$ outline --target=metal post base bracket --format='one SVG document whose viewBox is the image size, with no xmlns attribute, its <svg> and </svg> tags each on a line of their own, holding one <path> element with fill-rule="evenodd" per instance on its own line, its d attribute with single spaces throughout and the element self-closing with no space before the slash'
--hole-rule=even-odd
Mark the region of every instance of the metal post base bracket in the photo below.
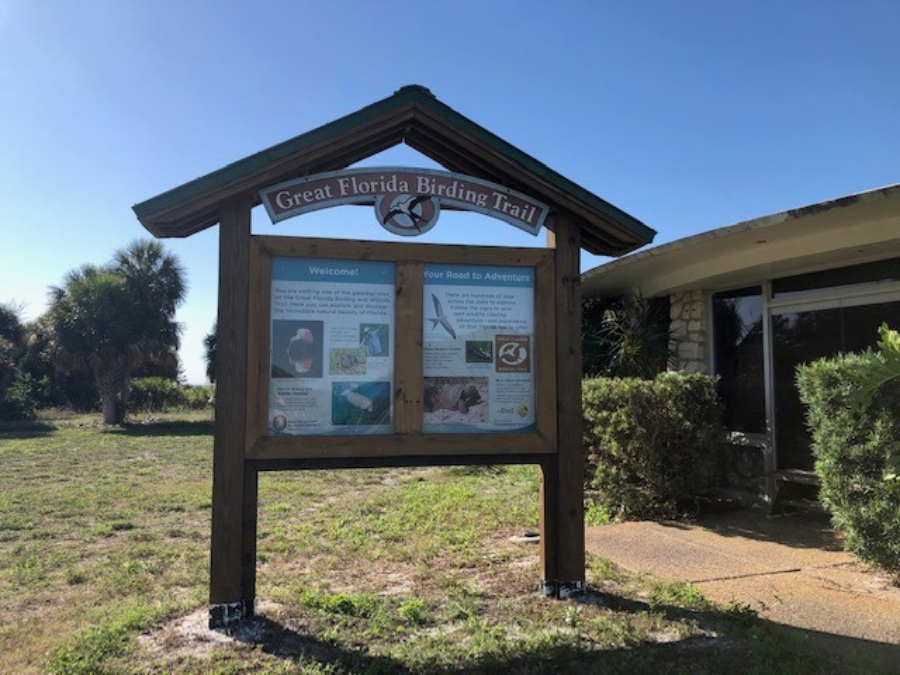
<svg viewBox="0 0 900 675">
<path fill-rule="evenodd" d="M 228 631 L 244 620 L 252 618 L 255 614 L 254 600 L 244 600 L 239 602 L 229 603 L 209 604 L 209 623 L 208 625 L 211 630 L 221 630 Z"/>
<path fill-rule="evenodd" d="M 566 582 L 542 580 L 540 583 L 540 594 L 545 597 L 563 600 L 584 595 L 586 586 L 584 581 L 572 581 Z"/>
</svg>

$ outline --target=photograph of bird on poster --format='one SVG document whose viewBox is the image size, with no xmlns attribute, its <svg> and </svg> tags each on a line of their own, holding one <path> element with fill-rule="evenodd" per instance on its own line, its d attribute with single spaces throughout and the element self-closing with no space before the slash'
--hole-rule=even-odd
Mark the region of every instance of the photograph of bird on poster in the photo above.
<svg viewBox="0 0 900 675">
<path fill-rule="evenodd" d="M 453 327 L 445 313 L 442 304 L 435 294 L 432 292 L 432 300 L 435 308 L 436 318 L 428 317 L 428 320 L 432 322 L 432 329 L 436 329 L 439 324 L 454 340 L 457 336 Z"/>
</svg>

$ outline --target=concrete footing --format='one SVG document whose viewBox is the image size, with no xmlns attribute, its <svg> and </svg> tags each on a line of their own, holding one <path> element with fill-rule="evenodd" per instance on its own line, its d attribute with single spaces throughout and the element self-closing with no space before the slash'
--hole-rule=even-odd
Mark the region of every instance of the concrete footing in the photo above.
<svg viewBox="0 0 900 675">
<path fill-rule="evenodd" d="M 586 586 L 584 581 L 573 581 L 565 582 L 541 580 L 539 593 L 545 597 L 563 600 L 584 595 Z"/>
<path fill-rule="evenodd" d="M 209 605 L 209 628 L 213 630 L 221 630 L 226 632 L 234 627 L 242 621 L 252 618 L 255 614 L 255 600 L 244 600 L 239 602 L 229 603 L 217 603 Z"/>
</svg>

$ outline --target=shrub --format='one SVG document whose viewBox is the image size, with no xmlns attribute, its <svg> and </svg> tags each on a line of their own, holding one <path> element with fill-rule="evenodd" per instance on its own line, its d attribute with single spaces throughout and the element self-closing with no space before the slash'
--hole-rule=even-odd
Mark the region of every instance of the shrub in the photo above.
<svg viewBox="0 0 900 675">
<path fill-rule="evenodd" d="M 129 409 L 137 411 L 156 412 L 179 408 L 187 408 L 196 410 L 208 407 L 214 398 L 214 387 L 210 385 L 186 385 L 169 378 L 153 377 L 132 379 L 129 400 Z"/>
<path fill-rule="evenodd" d="M 19 316 L 19 308 L 10 305 L 0 304 L 0 420 L 19 420 L 34 418 L 34 402 L 31 396 L 31 380 L 21 371 L 18 362 L 24 349 L 25 339 L 25 332 Z"/>
<path fill-rule="evenodd" d="M 807 422 L 812 434 L 816 470 L 821 480 L 820 499 L 831 513 L 834 526 L 845 535 L 845 547 L 864 560 L 875 563 L 894 573 L 900 572 L 900 415 L 900 381 L 890 380 L 881 385 L 876 396 L 863 406 L 859 406 L 859 393 L 868 373 L 870 356 L 849 355 L 818 361 L 798 368 L 797 381 L 802 401 L 808 406 Z"/>
<path fill-rule="evenodd" d="M 23 374 L 31 377 L 31 396 L 37 408 L 70 407 L 79 411 L 88 411 L 99 410 L 99 398 L 94 377 L 82 375 L 65 375 L 57 371 L 51 359 L 51 344 L 46 322 L 43 318 L 26 325 L 27 337 L 24 352 L 19 361 L 19 367 Z"/>
<path fill-rule="evenodd" d="M 29 420 L 35 418 L 35 406 L 31 394 L 31 379 L 29 375 L 15 371 L 16 375 L 11 384 L 0 398 L 0 420 L 5 421 Z"/>
<path fill-rule="evenodd" d="M 597 378 L 583 381 L 583 405 L 585 421 L 585 443 L 588 450 L 586 478 L 589 491 L 593 491 L 597 502 L 613 518 L 675 517 L 696 508 L 698 498 L 715 485 L 714 458 L 721 431 L 721 409 L 715 392 L 715 378 L 705 375 L 668 372 L 656 376 L 653 380 Z"/>
<path fill-rule="evenodd" d="M 128 408 L 132 410 L 153 411 L 160 411 L 171 408 L 180 408 L 186 406 L 185 397 L 181 385 L 175 380 L 158 377 L 148 377 L 131 380 L 131 384 Z"/>
<path fill-rule="evenodd" d="M 213 385 L 183 385 L 182 390 L 185 406 L 191 409 L 202 409 L 211 405 L 214 399 L 215 389 Z"/>
</svg>

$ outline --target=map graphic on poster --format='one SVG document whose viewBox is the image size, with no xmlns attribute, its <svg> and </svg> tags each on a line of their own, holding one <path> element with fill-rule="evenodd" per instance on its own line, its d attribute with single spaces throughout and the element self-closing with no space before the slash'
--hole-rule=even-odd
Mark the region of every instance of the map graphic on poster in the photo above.
<svg viewBox="0 0 900 675">
<path fill-rule="evenodd" d="M 392 411 L 395 275 L 395 263 L 275 257 L 272 261 L 271 285 L 270 368 L 268 435 L 339 435 L 388 434 L 394 432 Z"/>
<path fill-rule="evenodd" d="M 424 413 L 423 428 L 424 433 L 471 433 L 527 431 L 535 428 L 534 359 L 534 269 L 529 267 L 446 265 L 429 264 L 424 267 L 423 400 Z"/>
</svg>

